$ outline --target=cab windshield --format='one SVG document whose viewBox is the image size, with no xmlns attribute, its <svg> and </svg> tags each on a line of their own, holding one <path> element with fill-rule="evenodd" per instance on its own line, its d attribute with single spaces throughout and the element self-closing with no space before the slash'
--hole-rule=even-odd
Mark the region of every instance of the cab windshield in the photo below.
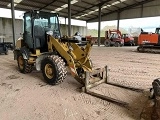
<svg viewBox="0 0 160 120">
<path fill-rule="evenodd" d="M 59 23 L 57 15 L 54 15 L 54 16 L 51 14 L 44 15 L 42 14 L 38 14 L 38 18 L 34 19 L 34 26 L 39 26 L 42 30 L 43 28 L 46 33 L 49 32 L 56 38 L 60 38 L 60 34 Z"/>
</svg>

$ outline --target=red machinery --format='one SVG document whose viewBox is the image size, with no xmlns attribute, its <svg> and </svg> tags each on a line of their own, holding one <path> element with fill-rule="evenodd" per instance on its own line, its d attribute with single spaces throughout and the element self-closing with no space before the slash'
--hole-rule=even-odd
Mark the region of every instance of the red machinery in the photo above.
<svg viewBox="0 0 160 120">
<path fill-rule="evenodd" d="M 125 45 L 124 44 L 124 39 L 122 39 L 122 35 L 120 31 L 118 30 L 108 30 L 110 31 L 105 31 L 105 39 L 104 44 L 106 47 L 113 46 L 117 47 Z"/>
<path fill-rule="evenodd" d="M 135 44 L 134 38 L 129 34 L 122 34 L 122 38 L 124 39 L 124 45 L 129 45 L 134 46 Z"/>
</svg>

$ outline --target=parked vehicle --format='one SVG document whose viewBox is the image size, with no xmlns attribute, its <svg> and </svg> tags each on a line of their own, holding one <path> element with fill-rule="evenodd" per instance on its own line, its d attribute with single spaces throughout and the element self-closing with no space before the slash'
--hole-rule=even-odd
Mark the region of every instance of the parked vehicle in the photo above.
<svg viewBox="0 0 160 120">
<path fill-rule="evenodd" d="M 120 47 L 124 45 L 124 38 L 123 40 L 122 35 L 120 31 L 118 30 L 108 30 L 110 31 L 105 31 L 105 38 L 104 45 L 107 47 L 113 46 L 118 47 Z"/>
<path fill-rule="evenodd" d="M 155 33 L 148 32 L 144 32 L 142 31 L 138 38 L 138 43 L 139 47 L 138 45 L 137 50 L 139 52 L 149 52 L 160 53 L 160 28 L 156 28 Z"/>
<path fill-rule="evenodd" d="M 5 36 L 4 38 L 4 36 L 0 36 L 0 54 L 3 53 L 6 55 L 8 55 L 8 50 L 7 45 L 4 41 Z"/>
<path fill-rule="evenodd" d="M 87 44 L 87 40 L 85 36 L 84 38 L 80 33 L 81 32 L 76 32 L 73 37 L 73 39 L 78 40 L 78 43 L 75 43 L 80 46 L 85 46 Z"/>
<path fill-rule="evenodd" d="M 124 39 L 124 45 L 127 45 L 134 46 L 135 44 L 134 38 L 129 34 L 125 33 L 127 34 L 122 34 L 122 38 Z"/>
</svg>

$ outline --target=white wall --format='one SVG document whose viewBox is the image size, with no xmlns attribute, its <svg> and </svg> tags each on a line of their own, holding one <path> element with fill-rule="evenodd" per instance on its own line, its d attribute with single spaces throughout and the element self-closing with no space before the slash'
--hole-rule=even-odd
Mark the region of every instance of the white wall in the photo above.
<svg viewBox="0 0 160 120">
<path fill-rule="evenodd" d="M 0 18 L 0 36 L 5 36 L 5 40 L 7 41 L 11 41 L 9 42 L 13 41 L 13 40 L 12 36 L 13 38 L 12 31 L 12 19 L 8 18 Z M 16 26 L 15 31 L 15 38 L 18 39 L 20 37 L 20 33 L 24 32 L 23 31 L 23 21 L 19 19 L 16 19 L 15 22 L 15 28 Z"/>
<path fill-rule="evenodd" d="M 10 18 L 0 18 L 0 36 L 4 36 L 6 37 L 5 40 L 11 42 L 13 41 L 12 36 L 13 38 L 12 31 L 12 19 Z M 23 20 L 21 19 L 16 19 L 15 22 L 15 36 L 16 40 L 21 36 L 20 33 L 23 33 Z M 86 30 L 87 32 L 87 27 L 79 26 L 71 26 L 71 35 L 75 35 L 73 34 L 78 31 L 83 35 L 85 35 L 83 36 L 87 35 Z M 61 34 L 63 35 L 67 35 L 68 33 L 68 29 L 66 25 L 63 24 L 59 26 L 61 26 Z"/>
</svg>

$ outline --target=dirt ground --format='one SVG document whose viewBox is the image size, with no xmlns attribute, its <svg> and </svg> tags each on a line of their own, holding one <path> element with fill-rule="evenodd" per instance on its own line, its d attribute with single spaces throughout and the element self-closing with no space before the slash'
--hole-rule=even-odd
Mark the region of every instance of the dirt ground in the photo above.
<svg viewBox="0 0 160 120">
<path fill-rule="evenodd" d="M 142 111 L 142 107 L 144 106 L 148 96 L 146 92 L 142 93 L 115 87 L 109 85 L 103 84 L 94 89 L 96 91 L 129 103 L 129 107 L 127 108 L 93 97 L 80 91 L 81 85 L 73 78 L 72 78 L 69 73 L 64 82 L 58 85 L 54 86 L 47 85 L 43 80 L 41 72 L 34 71 L 29 74 L 23 74 L 19 72 L 17 66 L 17 62 L 13 60 L 13 54 L 11 50 L 8 55 L 0 55 L 0 120 L 140 120 L 140 112 Z M 152 81 L 156 78 L 160 77 L 160 54 L 143 53 L 139 53 L 135 52 L 137 47 L 122 47 L 117 48 L 113 47 L 109 48 L 103 47 L 93 47 L 91 54 L 91 58 L 95 66 L 103 67 L 108 64 L 109 70 L 109 82 L 120 84 L 132 87 L 145 89 L 145 91 L 148 91 L 151 86 Z"/>
</svg>

